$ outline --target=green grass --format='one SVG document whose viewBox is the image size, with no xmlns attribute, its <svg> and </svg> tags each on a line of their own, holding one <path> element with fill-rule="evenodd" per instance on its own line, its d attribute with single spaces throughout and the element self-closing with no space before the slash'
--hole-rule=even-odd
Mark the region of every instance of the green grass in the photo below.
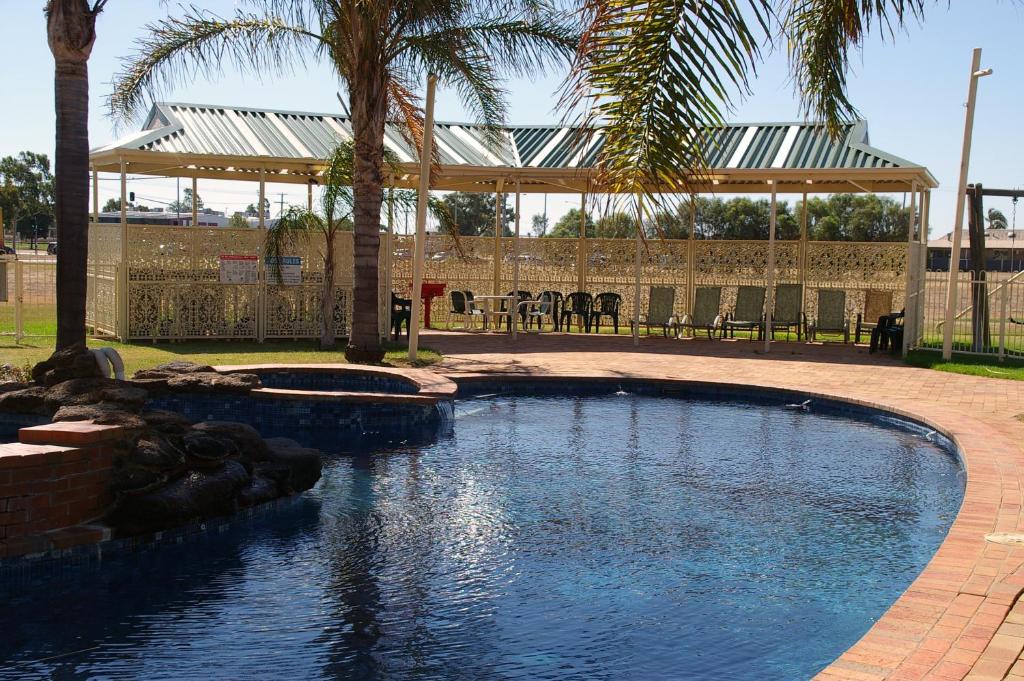
<svg viewBox="0 0 1024 681">
<path fill-rule="evenodd" d="M 212 365 L 274 363 L 297 364 L 322 363 L 344 363 L 344 344 L 340 343 L 334 351 L 320 351 L 315 341 L 268 341 L 261 344 L 248 341 L 187 341 L 171 343 L 158 343 L 140 342 L 127 344 L 108 341 L 90 340 L 89 347 L 113 346 L 123 358 L 128 376 L 140 369 L 171 361 L 183 360 Z M 13 337 L 0 338 L 0 364 L 10 364 L 16 367 L 34 364 L 48 357 L 53 351 L 53 338 L 25 338 L 20 345 L 15 345 Z M 421 347 L 416 364 L 408 363 L 406 346 L 389 344 L 384 364 L 394 366 L 429 366 L 441 360 L 440 353 Z"/>
<path fill-rule="evenodd" d="M 1013 380 L 1024 380 L 1024 360 L 1010 359 L 1000 362 L 994 357 L 977 356 L 954 353 L 952 360 L 946 361 L 941 358 L 941 353 L 935 351 L 915 350 L 908 353 L 906 360 L 908 364 L 913 366 L 960 374 L 972 375 Z"/>
</svg>

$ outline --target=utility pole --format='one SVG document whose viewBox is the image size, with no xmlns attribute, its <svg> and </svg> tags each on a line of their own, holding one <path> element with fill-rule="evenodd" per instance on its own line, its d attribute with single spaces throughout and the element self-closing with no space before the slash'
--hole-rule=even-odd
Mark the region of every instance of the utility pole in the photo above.
<svg viewBox="0 0 1024 681">
<path fill-rule="evenodd" d="M 958 292 L 959 268 L 964 214 L 972 139 L 978 80 L 993 73 L 991 69 L 980 69 L 982 49 L 976 47 L 973 51 L 969 83 L 959 180 L 957 188 L 957 200 L 950 262 L 945 315 L 943 330 L 943 343 L 942 358 L 946 360 L 951 359 Z"/>
<path fill-rule="evenodd" d="M 282 191 L 280 194 L 280 203 L 279 218 L 283 217 L 284 207 L 285 194 Z"/>
</svg>

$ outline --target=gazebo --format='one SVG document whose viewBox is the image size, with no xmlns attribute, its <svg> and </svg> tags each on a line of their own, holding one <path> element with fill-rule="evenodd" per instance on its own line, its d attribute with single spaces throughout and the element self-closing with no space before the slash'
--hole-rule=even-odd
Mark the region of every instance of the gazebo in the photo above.
<svg viewBox="0 0 1024 681">
<path fill-rule="evenodd" d="M 429 234 L 425 278 L 447 282 L 450 288 L 475 288 L 496 294 L 521 283 L 540 289 L 595 287 L 640 291 L 643 281 L 682 288 L 676 303 L 682 313 L 692 304 L 694 287 L 711 281 L 730 287 L 746 282 L 792 281 L 810 287 L 844 287 L 855 292 L 878 286 L 891 289 L 907 308 L 907 345 L 918 339 L 930 191 L 938 184 L 926 168 L 869 145 L 867 122 L 850 123 L 841 139 L 830 138 L 822 126 L 809 123 L 734 124 L 702 131 L 710 171 L 690 181 L 697 193 L 771 195 L 773 223 L 777 196 L 849 192 L 905 193 L 913 214 L 906 244 L 808 241 L 806 216 L 799 241 L 775 241 L 773 228 L 768 242 L 708 241 L 694 238 L 674 240 L 591 239 L 582 228 L 578 239 L 519 238 L 519 193 L 578 193 L 585 208 L 588 196 L 607 193 L 593 167 L 602 147 L 602 130 L 552 125 L 508 127 L 498 131 L 506 144 L 494 150 L 480 125 L 436 122 L 433 139 L 439 161 L 430 183 L 430 190 L 482 192 L 517 195 L 514 237 L 504 237 L 497 227 L 493 237 L 461 237 L 457 255 L 447 235 Z M 89 322 L 96 330 L 127 339 L 212 338 L 292 338 L 316 336 L 317 260 L 313 253 L 302 254 L 302 276 L 289 286 L 274 285 L 264 280 L 261 231 L 127 224 L 127 176 L 136 174 L 188 178 L 197 194 L 201 180 L 244 180 L 258 183 L 261 205 L 269 182 L 307 185 L 310 204 L 328 152 L 352 135 L 349 119 L 341 115 L 179 103 L 157 103 L 149 113 L 141 131 L 91 152 L 95 215 L 99 215 L 98 174 L 117 173 L 121 179 L 122 224 L 91 224 Z M 391 288 L 411 281 L 411 242 L 393 232 L 390 214 L 381 252 L 381 306 L 383 322 Z M 388 183 L 393 188 L 416 188 L 421 168 L 415 150 L 390 126 L 384 143 L 400 162 Z M 336 321 L 339 335 L 346 333 L 351 296 L 351 239 L 341 239 Z M 250 258 L 248 279 L 236 264 L 224 269 L 231 258 Z M 628 319 L 644 304 L 639 293 L 623 311 Z"/>
</svg>

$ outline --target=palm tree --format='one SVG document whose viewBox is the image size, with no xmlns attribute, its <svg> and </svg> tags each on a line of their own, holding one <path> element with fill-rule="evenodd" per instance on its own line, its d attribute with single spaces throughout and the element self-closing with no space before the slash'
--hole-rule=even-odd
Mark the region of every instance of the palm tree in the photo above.
<svg viewBox="0 0 1024 681">
<path fill-rule="evenodd" d="M 334 311 L 335 305 L 334 288 L 336 264 L 334 258 L 335 241 L 339 232 L 352 230 L 355 200 L 352 188 L 354 151 L 351 142 L 338 145 L 327 160 L 321 179 L 324 189 L 321 196 L 319 213 L 295 205 L 286 210 L 276 223 L 267 228 L 264 251 L 276 265 L 270 274 L 280 283 L 282 257 L 300 244 L 307 245 L 313 237 L 323 238 L 321 254 L 323 267 L 323 277 L 320 304 L 320 348 L 326 350 L 334 347 L 335 341 Z M 457 234 L 449 213 L 441 201 L 431 198 L 428 207 L 437 220 L 443 232 Z M 402 210 L 415 205 L 416 195 L 413 191 L 392 191 L 391 201 Z M 397 172 L 397 159 L 385 152 L 384 160 L 388 171 Z M 379 225 L 382 216 L 377 216 Z"/>
<path fill-rule="evenodd" d="M 862 44 L 865 36 L 875 25 L 885 38 L 923 16 L 926 0 L 603 0 L 584 0 L 585 28 L 561 105 L 567 111 L 581 111 L 580 123 L 607 122 L 599 165 L 601 180 L 615 192 L 639 194 L 651 200 L 639 202 L 650 207 L 659 204 L 664 194 L 689 194 L 693 183 L 685 176 L 701 178 L 707 171 L 704 152 L 710 141 L 701 134 L 679 134 L 722 124 L 736 98 L 749 92 L 749 79 L 761 62 L 764 49 L 788 48 L 791 73 L 806 115 L 820 119 L 834 137 L 858 114 L 847 96 L 847 77 L 850 52 Z"/>
<path fill-rule="evenodd" d="M 441 84 L 455 88 L 475 114 L 494 129 L 491 144 L 501 144 L 496 125 L 504 121 L 506 106 L 502 80 L 506 75 L 543 72 L 550 65 L 570 58 L 577 40 L 569 20 L 541 0 L 248 0 L 258 11 L 238 10 L 232 18 L 222 18 L 199 9 L 188 9 L 182 17 L 152 23 L 117 79 L 110 100 L 112 114 L 124 118 L 140 113 L 146 98 L 181 75 L 217 75 L 224 60 L 255 76 L 286 71 L 310 57 L 331 63 L 348 93 L 354 140 L 352 184 L 354 235 L 354 316 L 346 357 L 352 361 L 378 361 L 383 357 L 378 328 L 378 260 L 380 216 L 384 183 L 384 123 L 395 123 L 408 142 L 420 149 L 424 122 L 415 89 L 428 72 L 436 74 Z"/>
<path fill-rule="evenodd" d="M 107 0 L 48 0 L 45 6 L 48 44 L 55 60 L 55 110 L 56 114 L 55 155 L 55 214 L 58 240 L 60 244 L 56 270 L 57 306 L 57 350 L 85 343 L 88 229 L 88 185 L 89 163 L 88 122 L 88 61 L 96 37 L 95 23 Z"/>
</svg>

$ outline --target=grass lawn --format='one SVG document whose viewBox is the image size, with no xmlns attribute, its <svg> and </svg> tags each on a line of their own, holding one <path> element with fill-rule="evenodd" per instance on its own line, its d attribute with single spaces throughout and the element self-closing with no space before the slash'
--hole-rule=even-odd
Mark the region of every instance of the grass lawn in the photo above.
<svg viewBox="0 0 1024 681">
<path fill-rule="evenodd" d="M 109 346 L 116 349 L 123 359 L 129 376 L 137 370 L 170 361 L 183 360 L 212 365 L 272 363 L 345 363 L 343 341 L 333 351 L 320 351 L 315 341 L 268 341 L 263 343 L 227 341 L 187 341 L 172 343 L 156 343 L 143 342 L 124 344 L 115 342 L 90 340 L 89 347 Z M 53 338 L 24 338 L 21 345 L 14 345 L 14 338 L 0 338 L 0 364 L 10 364 L 16 367 L 34 364 L 48 357 L 53 351 Z M 412 366 L 408 361 L 406 345 L 389 345 L 384 364 L 392 366 Z M 440 354 L 430 349 L 420 348 L 418 360 L 414 366 L 429 366 L 441 360 Z"/>
<path fill-rule="evenodd" d="M 906 360 L 909 365 L 948 372 L 1014 380 L 1024 380 L 1024 361 L 1016 359 L 1007 359 L 1003 362 L 999 362 L 997 358 L 970 355 L 954 354 L 951 361 L 942 360 L 941 353 L 934 351 L 917 350 L 909 352 Z"/>
</svg>

